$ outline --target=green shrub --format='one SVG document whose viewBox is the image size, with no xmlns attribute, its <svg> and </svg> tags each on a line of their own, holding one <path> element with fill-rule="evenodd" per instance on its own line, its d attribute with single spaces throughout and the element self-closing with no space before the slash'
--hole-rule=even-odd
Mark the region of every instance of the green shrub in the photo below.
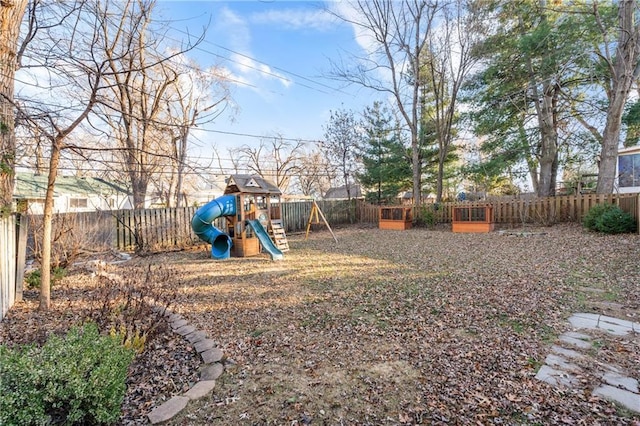
<svg viewBox="0 0 640 426">
<path fill-rule="evenodd" d="M 604 203 L 602 204 L 598 204 L 592 207 L 583 218 L 583 226 L 589 230 L 593 231 L 597 231 L 596 224 L 597 220 L 606 212 L 618 207 L 612 204 Z"/>
<path fill-rule="evenodd" d="M 428 206 L 420 206 L 418 212 L 418 216 L 416 222 L 417 225 L 431 227 L 435 226 L 437 220 L 434 207 Z"/>
<path fill-rule="evenodd" d="M 625 212 L 616 205 L 604 203 L 596 205 L 590 209 L 583 219 L 583 226 L 589 230 L 611 234 L 632 232 L 636 229 L 636 225 L 634 219 L 629 213 Z"/>
<path fill-rule="evenodd" d="M 610 209 L 603 213 L 596 221 L 595 227 L 597 231 L 609 234 L 629 233 L 636 231 L 636 224 L 634 218 L 628 213 L 617 207 L 614 209 Z"/>
<path fill-rule="evenodd" d="M 34 289 L 40 288 L 41 282 L 41 269 L 37 269 L 32 271 L 25 276 L 25 281 L 27 285 L 27 288 Z M 56 267 L 52 269 L 51 276 L 51 284 L 52 286 L 65 277 L 67 272 L 65 268 L 60 267 Z"/>
<path fill-rule="evenodd" d="M 95 324 L 89 322 L 83 328 L 73 327 L 65 337 L 51 336 L 42 348 L 31 346 L 13 349 L 0 346 L 0 425 L 81 424 L 113 424 L 120 418 L 120 408 L 126 389 L 125 382 L 129 365 L 133 359 L 134 352 L 123 347 L 115 338 L 100 335 Z"/>
</svg>

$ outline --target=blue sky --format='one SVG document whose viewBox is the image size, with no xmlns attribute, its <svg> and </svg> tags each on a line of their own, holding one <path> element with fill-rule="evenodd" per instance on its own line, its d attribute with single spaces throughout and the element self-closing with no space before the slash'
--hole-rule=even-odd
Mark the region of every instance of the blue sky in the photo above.
<svg viewBox="0 0 640 426">
<path fill-rule="evenodd" d="M 361 48 L 356 44 L 353 28 L 323 11 L 323 2 L 270 0 L 264 1 L 176 1 L 164 0 L 157 3 L 157 11 L 173 21 L 170 26 L 176 30 L 175 34 L 184 37 L 185 30 L 195 35 L 201 33 L 203 26 L 210 22 L 204 43 L 188 54 L 204 68 L 215 65 L 224 67 L 232 78 L 232 95 L 238 108 L 233 117 L 223 115 L 207 126 L 209 130 L 264 136 L 279 134 L 286 138 L 313 140 L 323 139 L 323 125 L 327 124 L 330 110 L 345 108 L 360 112 L 376 98 L 358 86 L 344 88 L 344 84 L 327 78 L 331 59 L 348 58 L 350 53 L 361 53 Z M 201 152 L 204 157 L 212 154 L 211 146 L 215 144 L 220 150 L 245 144 L 258 145 L 259 139 L 213 132 L 203 129 L 195 134 L 202 146 Z"/>
</svg>

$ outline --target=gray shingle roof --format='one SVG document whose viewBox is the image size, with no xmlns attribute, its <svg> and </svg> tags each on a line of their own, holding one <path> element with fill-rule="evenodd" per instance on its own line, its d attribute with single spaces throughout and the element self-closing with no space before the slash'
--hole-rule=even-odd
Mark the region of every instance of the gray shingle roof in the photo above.
<svg viewBox="0 0 640 426">
<path fill-rule="evenodd" d="M 99 178 L 67 176 L 57 176 L 55 184 L 54 193 L 55 197 L 64 194 L 85 196 L 92 195 L 109 195 L 117 193 L 121 193 L 128 194 L 128 191 L 114 184 Z M 48 179 L 47 175 L 37 175 L 30 173 L 17 172 L 15 180 L 14 199 L 42 199 L 45 197 Z"/>
</svg>

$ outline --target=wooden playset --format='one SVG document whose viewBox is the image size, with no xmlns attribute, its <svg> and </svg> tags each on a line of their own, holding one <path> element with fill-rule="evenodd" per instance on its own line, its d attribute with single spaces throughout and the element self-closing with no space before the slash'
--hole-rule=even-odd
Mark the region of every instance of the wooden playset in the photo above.
<svg viewBox="0 0 640 426">
<path fill-rule="evenodd" d="M 231 254 L 236 257 L 254 256 L 260 253 L 261 243 L 259 234 L 260 230 L 256 221 L 266 230 L 277 249 L 283 252 L 290 250 L 283 226 L 281 207 L 281 197 L 282 193 L 278 187 L 271 182 L 258 176 L 246 175 L 231 175 L 228 180 L 224 195 L 234 195 L 236 199 L 236 211 L 234 215 L 225 216 L 227 221 L 227 232 L 232 241 Z"/>
<path fill-rule="evenodd" d="M 452 231 L 455 233 L 487 233 L 493 231 L 495 226 L 492 206 L 487 205 L 485 206 L 457 206 L 453 207 Z"/>
<path fill-rule="evenodd" d="M 412 207 L 402 206 L 384 206 L 379 208 L 379 229 L 404 230 L 410 229 L 412 226 Z"/>
</svg>

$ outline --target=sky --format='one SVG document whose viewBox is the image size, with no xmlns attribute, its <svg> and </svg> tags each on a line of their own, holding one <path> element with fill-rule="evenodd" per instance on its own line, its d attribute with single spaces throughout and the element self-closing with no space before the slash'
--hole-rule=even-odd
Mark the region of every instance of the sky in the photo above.
<svg viewBox="0 0 640 426">
<path fill-rule="evenodd" d="M 157 3 L 157 11 L 166 19 L 170 19 L 169 30 L 174 38 L 186 38 L 186 33 L 199 35 L 207 27 L 204 41 L 187 55 L 204 68 L 215 66 L 224 68 L 230 80 L 232 97 L 237 107 L 194 132 L 192 155 L 213 156 L 213 146 L 221 155 L 228 149 L 244 145 L 257 146 L 262 136 L 270 137 L 277 135 L 290 139 L 321 140 L 331 111 L 346 109 L 361 112 L 376 99 L 375 95 L 357 86 L 345 87 L 344 83 L 328 78 L 332 62 L 350 58 L 354 54 L 362 54 L 362 47 L 357 44 L 353 27 L 330 15 L 323 8 L 327 3 L 332 7 L 340 6 L 339 2 L 271 0 L 257 1 L 190 1 L 162 0 Z M 235 134 L 253 135 L 259 137 L 241 136 Z"/>
</svg>

